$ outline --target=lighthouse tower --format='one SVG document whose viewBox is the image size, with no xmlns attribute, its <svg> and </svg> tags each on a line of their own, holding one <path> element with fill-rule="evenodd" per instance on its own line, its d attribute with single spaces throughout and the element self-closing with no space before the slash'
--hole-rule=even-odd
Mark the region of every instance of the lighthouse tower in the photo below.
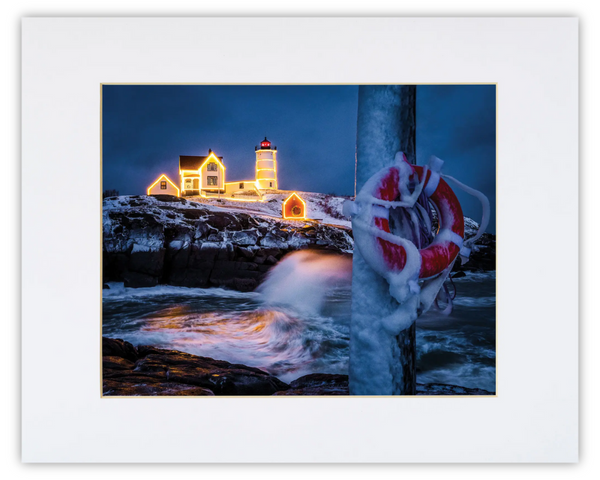
<svg viewBox="0 0 600 480">
<path fill-rule="evenodd" d="M 255 147 L 256 159 L 256 187 L 260 190 L 278 189 L 277 180 L 277 162 L 276 157 L 277 151 L 277 147 L 271 145 L 271 143 L 266 137 L 260 144 L 260 146 Z"/>
</svg>

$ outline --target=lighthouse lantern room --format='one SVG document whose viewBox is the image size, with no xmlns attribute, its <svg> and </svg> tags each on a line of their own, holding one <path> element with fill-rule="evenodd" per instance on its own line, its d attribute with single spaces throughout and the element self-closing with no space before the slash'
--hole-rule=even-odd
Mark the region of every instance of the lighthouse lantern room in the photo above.
<svg viewBox="0 0 600 480">
<path fill-rule="evenodd" d="M 255 147 L 256 159 L 256 185 L 259 190 L 278 190 L 277 179 L 277 162 L 276 158 L 277 152 L 277 147 L 271 145 L 271 143 L 266 137 L 260 144 L 260 146 Z"/>
</svg>

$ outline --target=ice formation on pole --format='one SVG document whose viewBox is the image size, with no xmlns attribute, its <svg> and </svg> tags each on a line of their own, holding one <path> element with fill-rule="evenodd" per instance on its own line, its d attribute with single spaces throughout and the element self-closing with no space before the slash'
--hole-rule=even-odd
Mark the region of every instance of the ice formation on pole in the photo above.
<svg viewBox="0 0 600 480">
<path fill-rule="evenodd" d="M 425 312 L 440 299 L 447 301 L 446 314 L 451 310 L 451 301 L 446 289 L 444 295 L 441 291 L 458 255 L 465 261 L 475 240 L 484 233 L 489 217 L 489 202 L 483 194 L 466 186 L 455 179 L 441 174 L 443 160 L 433 156 L 427 167 L 411 166 L 402 152 L 397 152 L 394 165 L 377 172 L 365 183 L 353 202 L 348 201 L 344 206 L 346 215 L 352 218 L 355 245 L 368 266 L 387 281 L 390 296 L 397 302 L 397 307 L 388 314 L 357 325 L 361 332 L 355 332 L 365 348 L 381 349 L 381 366 L 384 370 L 380 379 L 383 383 L 377 391 L 389 391 L 385 371 L 393 370 L 393 356 L 380 346 L 386 337 L 395 336 L 412 325 L 419 315 Z M 460 188 L 480 199 L 483 207 L 483 218 L 478 234 L 464 242 L 464 218 L 460 204 L 445 180 L 446 177 Z M 439 230 L 434 234 L 432 230 L 432 206 L 435 210 L 439 223 Z M 368 368 L 371 381 L 378 381 L 373 376 L 374 368 Z M 367 356 L 373 363 L 373 351 Z"/>
</svg>

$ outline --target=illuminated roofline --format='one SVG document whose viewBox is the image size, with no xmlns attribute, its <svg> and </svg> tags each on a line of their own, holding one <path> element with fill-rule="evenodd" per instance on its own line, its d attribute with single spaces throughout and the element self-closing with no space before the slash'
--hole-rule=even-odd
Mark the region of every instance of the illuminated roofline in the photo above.
<svg viewBox="0 0 600 480">
<path fill-rule="evenodd" d="M 225 171 L 226 167 L 224 165 L 212 151 L 210 154 L 201 165 L 198 170 L 198 175 L 202 178 L 202 174 L 201 174 L 203 167 L 211 160 L 211 156 L 215 160 L 221 168 L 223 173 L 220 185 L 216 185 L 217 189 L 224 189 L 225 181 Z M 208 190 L 211 188 L 206 188 L 204 189 Z M 209 187 L 213 187 L 212 185 Z"/>
<path fill-rule="evenodd" d="M 223 170 L 223 172 L 226 168 L 224 165 L 214 153 L 215 152 L 211 152 L 210 154 L 201 165 L 198 169 L 198 171 L 201 171 L 204 166 L 211 158 L 211 157 L 215 159 L 213 160 L 216 160 Z"/>
<path fill-rule="evenodd" d="M 157 179 L 152 185 L 148 187 L 147 191 L 147 195 L 150 195 L 150 191 L 163 177 L 176 189 L 178 198 L 180 195 L 180 189 L 170 180 L 166 174 L 161 174 Z"/>
<path fill-rule="evenodd" d="M 306 202 L 295 192 L 288 196 L 288 197 L 283 203 L 282 213 L 282 217 L 285 219 L 292 219 L 303 220 L 307 219 L 306 214 L 307 210 L 306 206 Z M 290 217 L 286 216 L 285 211 L 285 205 L 286 207 L 288 201 L 294 196 L 299 199 L 302 203 L 304 208 L 304 215 L 301 217 Z"/>
</svg>

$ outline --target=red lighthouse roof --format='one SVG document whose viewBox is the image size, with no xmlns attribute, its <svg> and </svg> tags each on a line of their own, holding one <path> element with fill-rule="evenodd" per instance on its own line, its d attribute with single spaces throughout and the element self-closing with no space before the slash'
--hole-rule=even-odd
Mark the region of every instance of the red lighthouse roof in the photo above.
<svg viewBox="0 0 600 480">
<path fill-rule="evenodd" d="M 261 149 L 270 149 L 271 145 L 271 142 L 267 140 L 267 139 L 266 135 L 264 139 L 261 143 Z"/>
</svg>

